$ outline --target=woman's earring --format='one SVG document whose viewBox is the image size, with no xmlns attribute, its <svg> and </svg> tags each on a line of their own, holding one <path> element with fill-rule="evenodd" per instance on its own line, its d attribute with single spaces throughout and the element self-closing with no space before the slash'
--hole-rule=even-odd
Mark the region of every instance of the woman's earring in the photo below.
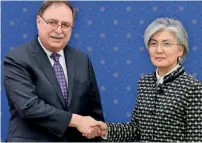
<svg viewBox="0 0 202 143">
<path fill-rule="evenodd" d="M 182 62 L 182 58 L 180 57 L 178 57 L 177 60 L 178 63 L 181 63 Z"/>
</svg>

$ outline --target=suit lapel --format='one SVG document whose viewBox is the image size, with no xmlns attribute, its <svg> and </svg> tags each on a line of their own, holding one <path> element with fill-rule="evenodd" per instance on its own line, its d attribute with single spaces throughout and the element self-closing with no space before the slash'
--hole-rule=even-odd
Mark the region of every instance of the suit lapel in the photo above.
<svg viewBox="0 0 202 143">
<path fill-rule="evenodd" d="M 34 47 L 33 54 L 34 59 L 35 59 L 40 66 L 47 78 L 50 82 L 53 87 L 53 88 L 56 92 L 63 106 L 66 108 L 66 107 L 63 95 L 56 77 L 54 71 L 48 58 L 46 54 L 43 50 L 37 39 L 36 40 L 38 41 L 35 41 L 35 45 L 32 47 Z"/>
<path fill-rule="evenodd" d="M 73 89 L 74 79 L 75 65 L 73 59 L 73 53 L 71 49 L 69 48 L 71 47 L 66 46 L 64 49 L 65 60 L 67 68 L 68 78 L 68 105 L 69 107 L 72 99 Z"/>
</svg>

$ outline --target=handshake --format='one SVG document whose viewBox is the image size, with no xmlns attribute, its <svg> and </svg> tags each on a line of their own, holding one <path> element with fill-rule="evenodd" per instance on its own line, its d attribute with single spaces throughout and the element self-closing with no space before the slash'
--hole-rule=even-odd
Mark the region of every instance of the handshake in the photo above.
<svg viewBox="0 0 202 143">
<path fill-rule="evenodd" d="M 74 114 L 73 113 L 72 119 L 70 123 L 70 126 L 75 127 L 82 133 L 82 135 L 89 139 L 101 136 L 105 136 L 107 132 L 107 124 L 103 122 L 99 121 L 97 121 L 91 117 L 89 116 L 82 116 Z"/>
</svg>

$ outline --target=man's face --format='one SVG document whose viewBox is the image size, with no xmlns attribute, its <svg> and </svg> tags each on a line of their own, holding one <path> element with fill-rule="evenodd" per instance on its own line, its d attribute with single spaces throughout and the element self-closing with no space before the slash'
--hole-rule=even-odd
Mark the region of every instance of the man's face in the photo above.
<svg viewBox="0 0 202 143">
<path fill-rule="evenodd" d="M 38 14 L 37 18 L 37 22 L 38 34 L 40 40 L 45 47 L 46 48 L 51 51 L 53 52 L 57 52 L 63 49 L 69 40 L 71 35 L 73 23 L 73 15 L 71 9 L 64 4 L 60 3 L 55 3 L 48 7 L 40 17 Z M 59 26 L 56 25 L 58 24 Z"/>
</svg>

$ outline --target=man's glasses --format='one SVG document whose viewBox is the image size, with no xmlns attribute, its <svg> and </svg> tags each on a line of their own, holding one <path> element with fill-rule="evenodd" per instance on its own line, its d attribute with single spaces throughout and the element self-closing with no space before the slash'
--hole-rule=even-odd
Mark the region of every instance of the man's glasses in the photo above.
<svg viewBox="0 0 202 143">
<path fill-rule="evenodd" d="M 58 24 L 58 21 L 56 20 L 46 20 L 41 16 L 40 16 L 47 25 L 54 29 L 57 29 L 59 27 L 57 26 L 61 26 L 61 27 L 63 31 L 67 31 L 71 29 L 73 26 L 70 24 L 66 22 L 62 22 L 61 25 Z"/>
</svg>

